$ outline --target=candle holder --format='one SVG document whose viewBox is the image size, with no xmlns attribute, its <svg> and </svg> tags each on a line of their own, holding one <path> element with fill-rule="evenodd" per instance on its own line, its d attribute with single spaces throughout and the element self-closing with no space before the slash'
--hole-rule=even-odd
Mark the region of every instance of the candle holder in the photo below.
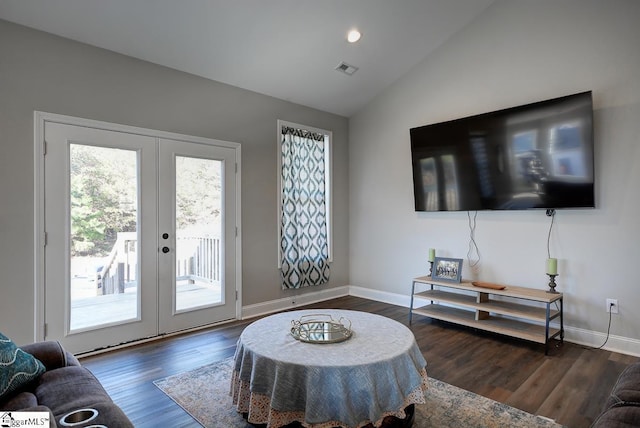
<svg viewBox="0 0 640 428">
<path fill-rule="evenodd" d="M 556 274 L 546 274 L 549 276 L 550 280 L 548 285 L 550 288 L 547 292 L 547 293 L 554 294 L 559 294 L 559 292 L 555 290 L 556 285 L 557 285 L 555 281 L 555 277 L 559 275 Z"/>
<path fill-rule="evenodd" d="M 434 262 L 433 261 L 429 261 L 429 266 L 430 264 L 428 276 L 431 277 L 432 277 L 432 273 L 433 265 Z"/>
</svg>

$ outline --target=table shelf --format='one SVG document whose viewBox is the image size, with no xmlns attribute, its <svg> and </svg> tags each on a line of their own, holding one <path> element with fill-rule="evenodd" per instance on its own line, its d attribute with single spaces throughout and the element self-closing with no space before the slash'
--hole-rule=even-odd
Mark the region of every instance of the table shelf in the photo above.
<svg viewBox="0 0 640 428">
<path fill-rule="evenodd" d="M 426 276 L 413 279 L 409 319 L 412 323 L 412 315 L 416 314 L 453 323 L 544 344 L 547 353 L 549 340 L 559 336 L 562 341 L 564 337 L 563 318 L 563 295 L 559 293 L 547 293 L 546 291 L 521 287 L 507 286 L 501 290 L 478 287 L 467 281 L 456 283 L 437 281 Z M 560 328 L 551 326 L 550 320 L 559 319 Z M 416 291 L 416 286 L 424 285 L 430 288 L 424 291 Z M 423 301 L 426 305 L 415 305 Z"/>
</svg>

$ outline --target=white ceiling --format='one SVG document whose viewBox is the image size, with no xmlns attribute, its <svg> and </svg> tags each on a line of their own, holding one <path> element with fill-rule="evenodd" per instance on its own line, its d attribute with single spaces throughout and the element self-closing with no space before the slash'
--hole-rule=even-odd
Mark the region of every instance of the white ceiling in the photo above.
<svg viewBox="0 0 640 428">
<path fill-rule="evenodd" d="M 495 0 L 0 0 L 0 18 L 203 77 L 344 116 L 350 117 L 381 91 L 403 75 L 456 32 L 466 25 Z M 334 69 L 343 61 L 360 68 L 352 77 Z M 346 41 L 346 32 L 357 27 L 362 33 L 361 41 L 352 45 Z"/>
</svg>

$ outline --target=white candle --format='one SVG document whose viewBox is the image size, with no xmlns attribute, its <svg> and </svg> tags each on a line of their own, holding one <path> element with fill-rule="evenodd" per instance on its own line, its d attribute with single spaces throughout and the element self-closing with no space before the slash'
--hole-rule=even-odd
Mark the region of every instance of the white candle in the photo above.
<svg viewBox="0 0 640 428">
<path fill-rule="evenodd" d="M 552 275 L 557 275 L 557 259 L 555 258 L 550 258 L 548 259 L 547 260 L 547 274 Z"/>
</svg>

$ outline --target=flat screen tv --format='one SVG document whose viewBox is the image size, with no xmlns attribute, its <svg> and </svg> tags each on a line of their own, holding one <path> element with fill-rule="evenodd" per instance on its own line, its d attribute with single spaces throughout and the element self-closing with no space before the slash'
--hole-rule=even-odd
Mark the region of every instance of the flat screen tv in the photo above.
<svg viewBox="0 0 640 428">
<path fill-rule="evenodd" d="M 576 208 L 594 208 L 594 161 L 592 93 L 589 91 L 511 108 L 414 128 L 410 130 L 415 206 L 415 211 L 456 211 Z"/>
</svg>

